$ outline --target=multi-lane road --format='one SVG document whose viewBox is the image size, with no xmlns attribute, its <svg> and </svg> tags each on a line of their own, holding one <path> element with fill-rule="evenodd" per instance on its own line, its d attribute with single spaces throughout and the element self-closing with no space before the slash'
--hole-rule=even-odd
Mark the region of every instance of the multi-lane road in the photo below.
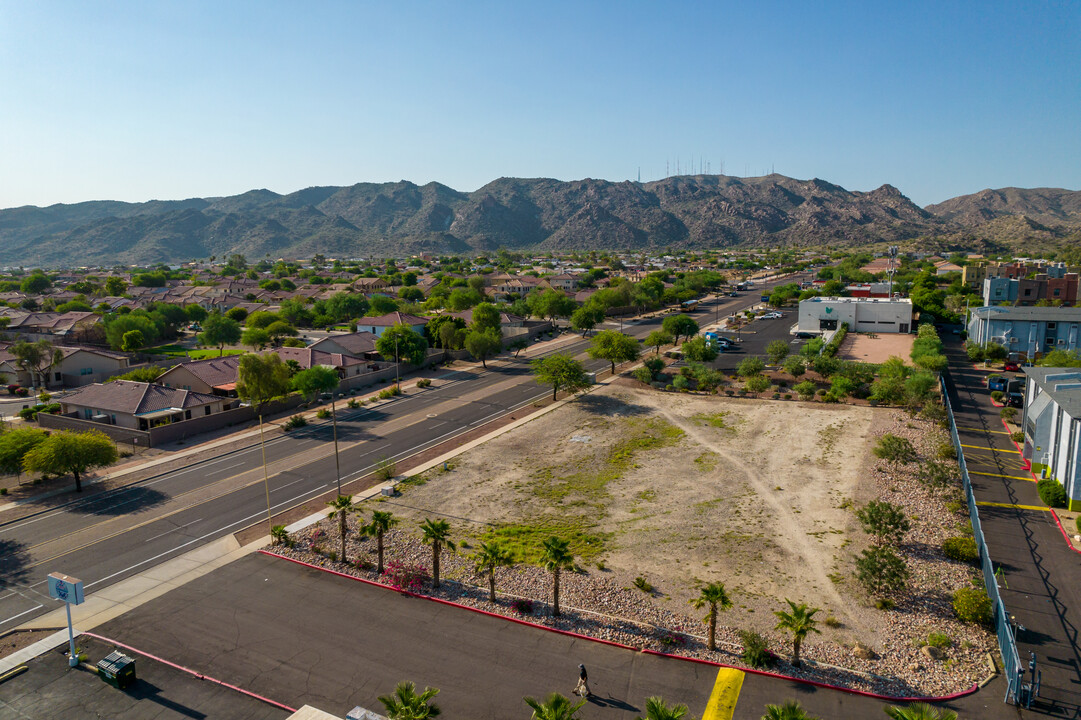
<svg viewBox="0 0 1081 720">
<path fill-rule="evenodd" d="M 54 608 L 55 602 L 48 597 L 45 576 L 54 570 L 82 578 L 88 594 L 259 521 L 268 514 L 260 446 L 256 445 L 162 474 L 127 487 L 80 499 L 29 517 L 0 524 L 0 633 Z M 448 371 L 437 385 L 370 408 L 338 411 L 338 436 L 343 482 L 368 474 L 382 458 L 401 459 L 452 439 L 533 402 L 551 391 L 535 384 L 528 365 L 530 358 L 549 352 L 583 353 L 589 340 L 577 339 L 517 359 L 506 355 L 484 370 Z M 277 513 L 331 490 L 337 481 L 331 425 L 327 421 L 266 441 L 271 509 Z M 695 315 L 701 324 L 750 306 L 760 300 L 756 291 L 736 298 L 722 297 L 703 304 Z M 757 321 L 751 327 L 764 329 L 758 341 L 788 330 L 792 319 Z M 623 326 L 625 332 L 641 337 L 660 326 L 660 317 Z M 603 361 L 588 361 L 589 370 L 603 370 L 608 364 Z"/>
</svg>

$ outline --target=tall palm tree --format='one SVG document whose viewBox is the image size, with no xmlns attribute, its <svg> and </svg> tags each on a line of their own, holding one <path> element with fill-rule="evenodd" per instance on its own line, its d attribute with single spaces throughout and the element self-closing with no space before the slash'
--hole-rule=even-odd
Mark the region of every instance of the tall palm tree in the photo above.
<svg viewBox="0 0 1081 720">
<path fill-rule="evenodd" d="M 937 708 L 925 703 L 914 703 L 906 707 L 892 706 L 885 708 L 885 713 L 894 720 L 957 720 L 958 716 L 956 712 L 943 708 Z"/>
<path fill-rule="evenodd" d="M 336 517 L 339 519 L 339 530 L 341 546 L 341 559 L 343 563 L 347 562 L 346 549 L 347 519 L 349 515 L 354 514 L 359 510 L 358 506 L 354 504 L 351 497 L 346 495 L 338 495 L 335 499 L 327 504 L 331 509 L 328 514 L 328 518 L 332 519 Z"/>
<path fill-rule="evenodd" d="M 784 629 L 793 634 L 793 655 L 792 666 L 799 668 L 800 664 L 799 656 L 801 643 L 810 632 L 820 633 L 816 626 L 817 621 L 812 617 L 820 610 L 816 608 L 808 608 L 806 603 L 797 604 L 786 598 L 791 611 L 775 611 L 774 614 L 780 619 L 775 629 Z"/>
<path fill-rule="evenodd" d="M 770 704 L 766 704 L 766 713 L 762 716 L 761 720 L 816 720 L 818 719 L 807 714 L 802 708 L 798 701 L 790 700 L 779 706 Z"/>
<path fill-rule="evenodd" d="M 435 688 L 426 687 L 422 693 L 417 695 L 414 682 L 402 682 L 398 684 L 393 695 L 385 695 L 377 697 L 385 707 L 389 720 L 423 720 L 439 716 L 442 710 L 429 700 L 440 692 Z"/>
<path fill-rule="evenodd" d="M 375 536 L 377 543 L 377 554 L 378 560 L 377 571 L 380 576 L 384 571 L 384 535 L 400 521 L 393 516 L 391 512 L 375 510 L 373 512 L 371 522 L 362 526 L 361 532 L 369 536 Z"/>
<path fill-rule="evenodd" d="M 573 704 L 570 699 L 554 691 L 542 703 L 529 696 L 523 698 L 524 702 L 533 709 L 532 720 L 575 720 L 579 709 L 586 703 L 585 698 Z"/>
<path fill-rule="evenodd" d="M 455 544 L 449 540 L 450 526 L 446 520 L 437 520 L 425 519 L 421 525 L 423 543 L 432 545 L 433 555 L 433 587 L 440 588 L 440 552 L 444 546 L 451 550 L 457 549 Z"/>
<path fill-rule="evenodd" d="M 542 546 L 542 564 L 545 569 L 553 573 L 553 616 L 560 616 L 559 603 L 560 572 L 565 569 L 569 571 L 573 566 L 574 555 L 569 551 L 569 542 L 553 536 L 543 541 Z"/>
<path fill-rule="evenodd" d="M 494 540 L 490 543 L 482 542 L 474 555 L 475 571 L 480 572 L 487 572 L 489 581 L 490 599 L 492 603 L 496 602 L 495 568 L 514 565 L 514 555 Z"/>
<path fill-rule="evenodd" d="M 661 697 L 657 696 L 651 696 L 646 701 L 646 716 L 637 718 L 636 720 L 680 720 L 688 711 L 688 707 L 683 704 L 677 704 L 669 707 Z"/>
<path fill-rule="evenodd" d="M 694 598 L 689 602 L 698 610 L 708 605 L 709 611 L 705 619 L 709 623 L 708 644 L 708 649 L 712 651 L 716 649 L 715 639 L 717 615 L 718 610 L 729 610 L 732 606 L 732 602 L 722 583 L 714 582 L 707 585 L 702 588 L 698 597 Z"/>
</svg>

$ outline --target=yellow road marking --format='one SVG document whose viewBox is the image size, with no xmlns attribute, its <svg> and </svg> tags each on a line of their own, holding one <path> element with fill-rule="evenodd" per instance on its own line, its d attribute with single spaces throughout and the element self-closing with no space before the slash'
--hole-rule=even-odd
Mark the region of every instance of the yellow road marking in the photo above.
<svg viewBox="0 0 1081 720">
<path fill-rule="evenodd" d="M 701 720 L 732 720 L 745 674 L 744 672 L 733 668 L 719 668 L 714 687 Z"/>
<path fill-rule="evenodd" d="M 1000 507 L 1019 509 L 1042 511 L 1048 511 L 1051 509 L 1047 507 L 1014 504 L 1006 503 L 1001 503 L 986 501 L 978 501 L 975 503 L 979 506 Z"/>
<path fill-rule="evenodd" d="M 1008 450 L 988 447 L 984 446 L 980 446 L 968 445 L 962 444 L 961 447 L 983 450 L 990 450 L 994 452 L 998 452 L 1019 454 L 1019 451 L 1015 450 Z"/>
<path fill-rule="evenodd" d="M 1025 477 L 1013 476 L 991 473 L 974 471 L 970 470 L 969 475 L 977 475 L 995 477 L 1020 480 L 1032 482 L 1036 482 L 1034 479 Z"/>
<path fill-rule="evenodd" d="M 969 432 L 984 432 L 988 433 L 1001 434 L 1011 434 L 1005 431 L 987 430 L 979 428 L 960 428 L 960 427 L 956 429 L 960 432 L 966 431 Z"/>
</svg>

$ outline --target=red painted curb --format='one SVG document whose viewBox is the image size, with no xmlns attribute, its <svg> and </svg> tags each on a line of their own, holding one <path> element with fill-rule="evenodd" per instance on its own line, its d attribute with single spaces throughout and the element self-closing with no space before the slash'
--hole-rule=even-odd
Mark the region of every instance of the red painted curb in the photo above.
<svg viewBox="0 0 1081 720">
<path fill-rule="evenodd" d="M 881 700 L 908 702 L 943 702 L 967 696 L 976 692 L 980 688 L 975 682 L 969 689 L 948 695 L 933 697 L 901 697 L 885 695 L 759 670 L 729 665 L 709 660 L 665 653 L 649 649 L 640 648 L 534 623 L 446 600 L 395 588 L 390 586 L 261 549 L 258 553 L 288 561 L 296 564 L 383 589 L 392 590 L 414 598 L 423 599 L 506 621 L 575 638 L 660 657 L 719 667 L 736 669 L 743 672 L 812 685 L 813 686 Z"/>
<path fill-rule="evenodd" d="M 198 672 L 109 638 L 84 630 L 81 634 L 124 649 L 189 674 L 200 680 L 205 680 L 248 696 L 292 713 L 297 713 L 296 709 L 236 686 Z"/>
</svg>

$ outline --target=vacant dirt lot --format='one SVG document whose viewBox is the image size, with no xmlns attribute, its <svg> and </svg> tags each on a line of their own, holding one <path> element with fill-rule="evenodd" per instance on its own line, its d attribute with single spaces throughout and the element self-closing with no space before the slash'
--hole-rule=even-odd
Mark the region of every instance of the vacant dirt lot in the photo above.
<svg viewBox="0 0 1081 720">
<path fill-rule="evenodd" d="M 844 598 L 832 578 L 849 571 L 846 546 L 864 542 L 850 507 L 868 500 L 873 489 L 860 487 L 870 460 L 875 411 L 865 407 L 732 400 L 612 387 L 588 395 L 462 456 L 449 471 L 434 473 L 426 484 L 408 488 L 394 512 L 419 519 L 436 512 L 460 519 L 456 526 L 475 540 L 496 535 L 528 557 L 541 539 L 554 531 L 571 538 L 580 563 L 594 571 L 601 566 L 619 583 L 629 586 L 639 576 L 654 586 L 655 601 L 677 612 L 690 612 L 687 603 L 702 582 L 723 581 L 737 606 L 724 617 L 725 624 L 770 630 L 775 622 L 772 612 L 788 597 L 817 606 L 865 643 L 876 640 L 875 612 Z"/>
<path fill-rule="evenodd" d="M 911 334 L 885 333 L 872 336 L 868 334 L 858 333 L 848 333 L 836 355 L 839 359 L 856 361 L 877 364 L 881 364 L 892 356 L 901 357 L 907 364 L 911 365 L 909 358 L 914 340 L 916 336 Z"/>
</svg>

